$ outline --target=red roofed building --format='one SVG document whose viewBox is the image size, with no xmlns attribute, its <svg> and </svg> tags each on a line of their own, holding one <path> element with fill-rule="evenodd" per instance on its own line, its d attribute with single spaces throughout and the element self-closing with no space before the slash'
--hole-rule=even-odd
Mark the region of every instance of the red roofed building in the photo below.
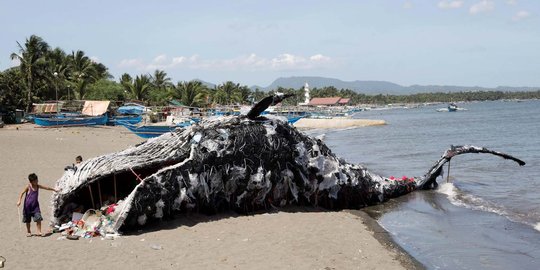
<svg viewBox="0 0 540 270">
<path fill-rule="evenodd" d="M 339 100 L 342 98 L 340 97 L 328 97 L 324 98 L 312 98 L 310 101 L 308 105 L 313 106 L 334 106 L 339 105 Z"/>
<path fill-rule="evenodd" d="M 350 101 L 350 98 L 341 98 L 338 103 L 340 104 L 338 105 L 348 105 Z"/>
<path fill-rule="evenodd" d="M 315 98 L 311 99 L 308 105 L 311 106 L 341 106 L 346 105 L 348 104 L 350 100 L 349 98 L 333 97 L 327 97 L 325 98 Z"/>
</svg>

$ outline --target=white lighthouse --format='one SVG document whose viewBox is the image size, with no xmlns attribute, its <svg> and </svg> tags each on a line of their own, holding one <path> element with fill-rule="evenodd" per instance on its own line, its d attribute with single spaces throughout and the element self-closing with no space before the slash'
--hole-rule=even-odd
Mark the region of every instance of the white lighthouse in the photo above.
<svg viewBox="0 0 540 270">
<path fill-rule="evenodd" d="M 305 99 L 303 103 L 299 103 L 298 105 L 303 106 L 307 106 L 309 104 L 310 100 L 310 95 L 309 91 L 310 92 L 308 83 L 306 82 L 304 86 L 304 93 Z"/>
</svg>

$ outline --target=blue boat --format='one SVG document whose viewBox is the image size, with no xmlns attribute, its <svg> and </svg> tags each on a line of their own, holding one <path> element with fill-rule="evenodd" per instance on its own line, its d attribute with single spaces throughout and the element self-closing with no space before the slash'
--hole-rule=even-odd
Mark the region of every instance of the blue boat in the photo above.
<svg viewBox="0 0 540 270">
<path fill-rule="evenodd" d="M 105 125 L 108 119 L 106 115 L 97 116 L 93 117 L 69 117 L 62 115 L 52 117 L 44 118 L 34 118 L 34 123 L 40 126 L 50 127 L 54 126 L 59 127 L 80 126 L 99 125 Z"/>
<path fill-rule="evenodd" d="M 302 118 L 304 118 L 304 116 L 293 116 L 289 117 L 288 115 L 287 119 L 289 124 L 293 124 Z"/>
<path fill-rule="evenodd" d="M 189 126 L 193 123 L 189 122 L 183 122 L 172 126 L 166 125 L 145 125 L 139 126 L 119 121 L 121 122 L 119 123 L 138 136 L 145 139 L 157 137 L 166 133 L 174 131 L 177 128 L 181 128 Z"/>
<path fill-rule="evenodd" d="M 139 115 L 143 114 L 146 110 L 146 107 L 142 105 L 134 103 L 128 103 L 123 106 L 119 107 L 117 110 L 118 113 L 124 115 Z"/>
<path fill-rule="evenodd" d="M 119 107 L 116 111 L 115 115 L 110 118 L 107 124 L 110 125 L 122 125 L 122 123 L 137 124 L 142 121 L 142 114 L 146 111 L 146 107 L 142 105 L 134 103 L 127 103 L 123 106 Z"/>
<path fill-rule="evenodd" d="M 110 118 L 107 124 L 110 125 L 123 125 L 127 123 L 128 124 L 132 124 L 132 125 L 140 123 L 142 120 L 142 116 L 140 115 L 118 115 L 111 119 Z"/>
</svg>

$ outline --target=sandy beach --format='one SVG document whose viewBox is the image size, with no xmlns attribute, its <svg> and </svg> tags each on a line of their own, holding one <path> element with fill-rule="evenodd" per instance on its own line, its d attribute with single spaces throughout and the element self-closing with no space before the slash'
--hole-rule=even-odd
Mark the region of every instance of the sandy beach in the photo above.
<svg viewBox="0 0 540 270">
<path fill-rule="evenodd" d="M 334 117 L 326 119 L 307 118 L 303 118 L 294 123 L 294 126 L 300 129 L 339 129 L 360 127 L 373 126 L 384 125 L 387 123 L 383 120 L 362 119 L 339 117 Z"/>
<path fill-rule="evenodd" d="M 144 141 L 121 127 L 38 128 L 31 124 L 0 128 L 0 196 L 0 256 L 6 258 L 5 269 L 65 269 L 69 268 L 86 269 L 249 269 L 416 269 L 420 267 L 417 263 L 390 241 L 385 231 L 362 211 L 331 212 L 318 209 L 299 207 L 286 208 L 278 212 L 239 215 L 234 213 L 225 213 L 213 216 L 194 214 L 178 215 L 176 219 L 148 226 L 114 240 L 103 240 L 99 237 L 74 241 L 59 239 L 61 234 L 53 234 L 47 237 L 26 237 L 24 225 L 19 220 L 16 204 L 17 198 L 24 186 L 28 183 L 27 177 L 32 171 L 39 176 L 40 183 L 52 187 L 57 179 L 61 177 L 64 167 L 73 163 L 75 156 L 80 155 L 85 159 L 120 150 Z M 45 231 L 50 218 L 50 198 L 52 192 L 41 190 L 39 199 L 43 216 Z M 35 233 L 35 222 L 31 228 Z"/>
</svg>

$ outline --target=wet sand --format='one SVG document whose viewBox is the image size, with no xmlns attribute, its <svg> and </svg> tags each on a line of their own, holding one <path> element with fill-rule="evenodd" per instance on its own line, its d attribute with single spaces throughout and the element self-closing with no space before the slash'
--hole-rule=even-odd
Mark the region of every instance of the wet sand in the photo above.
<svg viewBox="0 0 540 270">
<path fill-rule="evenodd" d="M 120 150 L 144 141 L 121 127 L 36 128 L 30 124 L 0 128 L 0 197 L 0 255 L 6 258 L 5 269 L 63 269 L 76 267 L 82 269 L 94 268 L 119 269 L 293 269 L 416 269 L 422 267 L 400 249 L 395 246 L 382 228 L 362 211 L 327 212 L 321 209 L 290 207 L 278 212 L 243 215 L 228 213 L 211 216 L 196 214 L 179 214 L 176 219 L 153 224 L 115 240 L 102 240 L 98 236 L 92 239 L 68 240 L 58 240 L 61 234 L 53 234 L 47 237 L 25 237 L 25 229 L 18 216 L 16 202 L 21 191 L 27 183 L 27 175 L 33 171 L 39 176 L 40 184 L 51 186 L 63 173 L 63 168 L 73 163 L 75 156 L 82 155 L 85 159 Z M 43 216 L 45 231 L 50 218 L 50 191 L 41 190 L 39 199 Z M 31 228 L 35 233 L 35 222 Z"/>
</svg>

